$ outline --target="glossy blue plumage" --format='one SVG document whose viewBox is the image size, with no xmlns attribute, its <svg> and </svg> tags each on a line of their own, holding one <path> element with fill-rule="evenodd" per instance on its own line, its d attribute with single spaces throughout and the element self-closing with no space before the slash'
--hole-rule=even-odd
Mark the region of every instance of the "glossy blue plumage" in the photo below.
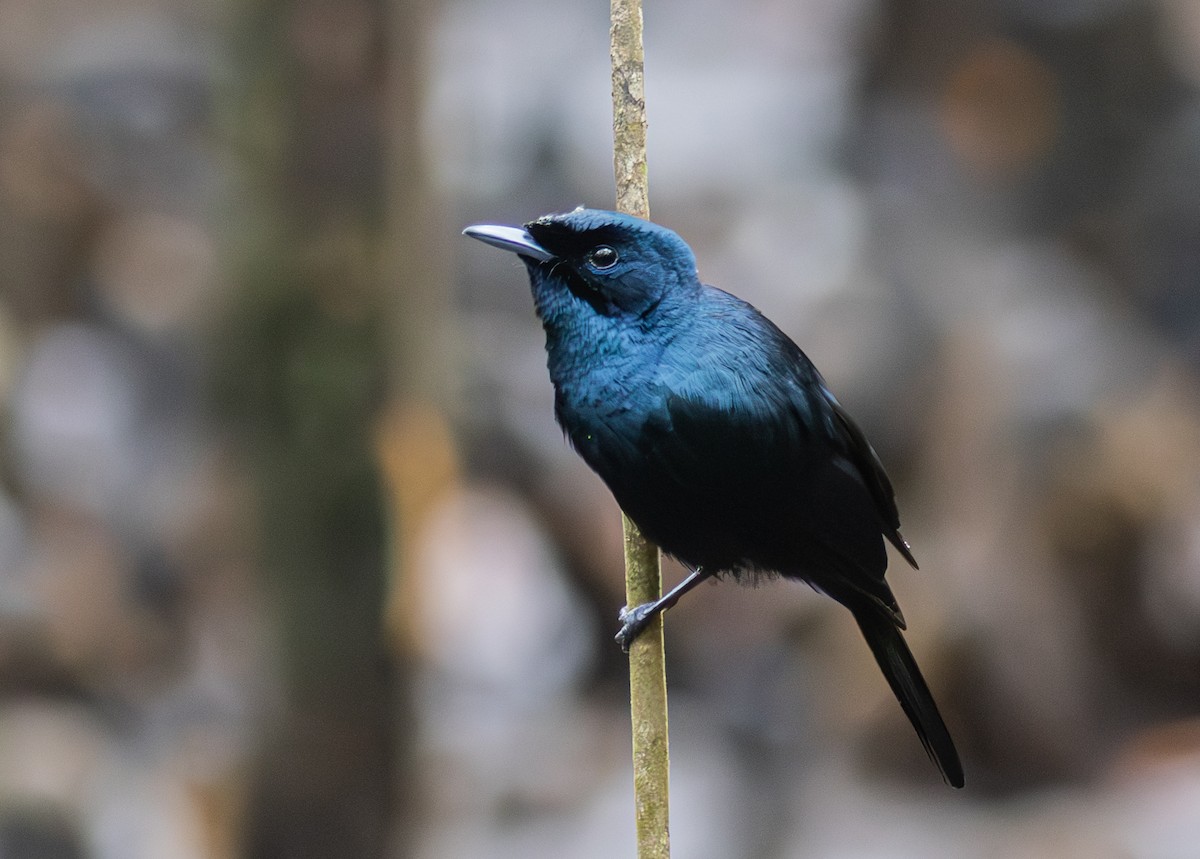
<svg viewBox="0 0 1200 859">
<path fill-rule="evenodd" d="M 545 329 L 549 373 L 556 392 L 555 415 L 572 445 L 609 487 L 624 510 L 654 543 L 704 575 L 775 573 L 807 582 L 850 608 L 888 680 L 930 754 L 951 784 L 962 785 L 962 772 L 953 744 L 902 635 L 903 617 L 886 580 L 885 537 L 915 566 L 902 537 L 892 487 L 873 450 L 801 349 L 749 303 L 699 281 L 693 252 L 676 233 L 649 222 L 614 212 L 580 209 L 526 223 L 522 258 L 528 270 L 536 309 Z M 502 236 L 482 226 L 467 233 L 518 253 L 509 230 Z"/>
</svg>

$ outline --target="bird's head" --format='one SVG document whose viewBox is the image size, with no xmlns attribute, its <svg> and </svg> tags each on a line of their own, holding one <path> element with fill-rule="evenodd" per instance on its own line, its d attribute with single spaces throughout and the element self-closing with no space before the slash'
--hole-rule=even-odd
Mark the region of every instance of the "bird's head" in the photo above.
<svg viewBox="0 0 1200 859">
<path fill-rule="evenodd" d="M 699 288 L 694 253 L 675 232 L 639 218 L 615 212 L 580 208 L 567 213 L 546 215 L 526 224 L 523 228 L 483 225 L 468 227 L 463 234 L 518 254 L 527 266 L 538 314 L 548 326 L 563 322 L 580 322 L 586 316 L 603 317 L 614 320 L 644 319 L 669 298 Z"/>
</svg>

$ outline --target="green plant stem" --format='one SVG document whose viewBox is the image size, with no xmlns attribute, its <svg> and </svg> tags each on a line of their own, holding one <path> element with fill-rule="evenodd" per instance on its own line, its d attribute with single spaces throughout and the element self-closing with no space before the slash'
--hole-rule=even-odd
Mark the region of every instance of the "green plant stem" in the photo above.
<svg viewBox="0 0 1200 859">
<path fill-rule="evenodd" d="M 669 766 L 667 700 L 662 617 L 660 613 L 631 646 L 629 658 L 634 789 L 638 859 L 669 859 Z M 611 50 L 613 105 L 614 165 L 617 210 L 644 218 L 649 218 L 641 0 L 611 0 Z M 623 515 L 627 606 L 655 601 L 661 594 L 661 570 L 659 552 L 628 517 Z"/>
</svg>

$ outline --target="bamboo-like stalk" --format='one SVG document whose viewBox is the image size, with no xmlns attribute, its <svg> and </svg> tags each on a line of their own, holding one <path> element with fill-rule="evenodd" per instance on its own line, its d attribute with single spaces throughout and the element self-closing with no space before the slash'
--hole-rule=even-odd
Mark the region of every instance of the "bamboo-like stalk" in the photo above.
<svg viewBox="0 0 1200 859">
<path fill-rule="evenodd" d="M 641 0 L 611 0 L 611 51 L 613 106 L 614 164 L 617 210 L 643 218 L 649 218 L 646 143 L 647 124 L 644 91 L 644 67 Z"/>
<path fill-rule="evenodd" d="M 631 646 L 629 657 L 633 764 L 638 859 L 669 859 L 669 768 L 667 702 L 662 616 L 661 612 Z M 649 218 L 641 0 L 611 0 L 611 45 L 614 153 L 617 210 L 644 218 Z M 661 594 L 661 572 L 659 552 L 628 517 L 623 515 L 627 606 L 655 601 Z"/>
</svg>

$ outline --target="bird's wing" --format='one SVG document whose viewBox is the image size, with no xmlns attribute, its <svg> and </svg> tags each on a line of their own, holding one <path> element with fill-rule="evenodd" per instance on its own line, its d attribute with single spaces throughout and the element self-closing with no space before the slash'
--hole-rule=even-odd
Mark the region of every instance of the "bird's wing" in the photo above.
<svg viewBox="0 0 1200 859">
<path fill-rule="evenodd" d="M 672 483 L 703 511 L 725 511 L 725 516 L 756 534 L 745 557 L 750 565 L 804 578 L 821 590 L 843 601 L 865 597 L 902 627 L 905 621 L 885 580 L 886 556 L 879 536 L 889 528 L 875 513 L 876 500 L 854 461 L 842 449 L 841 427 L 814 387 L 789 393 L 784 386 L 753 397 L 740 395 L 733 404 L 708 392 L 728 390 L 714 385 L 707 390 L 667 396 L 662 414 L 646 429 L 644 461 L 652 466 L 655 479 Z M 721 527 L 716 520 L 706 519 L 710 527 Z"/>
<path fill-rule="evenodd" d="M 648 456 L 677 484 L 692 491 L 716 496 L 734 492 L 744 493 L 746 487 L 755 487 L 770 496 L 772 489 L 792 486 L 805 464 L 806 443 L 816 430 L 811 393 L 776 383 L 753 385 L 740 368 L 722 366 L 697 372 L 663 392 L 661 408 L 649 416 L 644 432 Z"/>
<path fill-rule="evenodd" d="M 899 519 L 893 487 L 876 453 L 861 430 L 829 390 L 819 372 L 793 341 L 760 315 L 753 331 L 737 332 L 725 343 L 717 341 L 712 353 L 698 355 L 686 373 L 664 379 L 663 406 L 647 420 L 645 437 L 650 449 L 643 451 L 674 481 L 692 491 L 720 495 L 756 486 L 760 497 L 768 503 L 786 498 L 807 482 L 821 479 L 814 472 L 831 458 L 844 460 L 843 467 L 831 477 L 845 493 L 856 492 L 847 482 L 861 483 L 874 507 L 882 533 L 915 569 L 917 562 L 899 530 Z"/>
<path fill-rule="evenodd" d="M 876 453 L 863 432 L 823 383 L 820 389 L 834 416 L 836 429 L 840 437 L 846 455 L 855 467 L 871 495 L 884 526 L 884 534 L 913 568 L 919 567 L 909 545 L 899 530 L 900 522 L 892 485 Z"/>
<path fill-rule="evenodd" d="M 805 473 L 827 457 L 844 453 L 860 469 L 857 459 L 848 454 L 855 447 L 838 417 L 836 404 L 815 367 L 791 339 L 752 306 L 712 287 L 706 293 L 706 313 L 659 363 L 658 389 L 650 399 L 658 405 L 647 417 L 644 434 L 649 446 L 646 452 L 678 483 L 700 492 L 722 493 L 736 487 L 760 486 L 770 495 L 772 489 L 789 490 L 801 484 Z"/>
</svg>

